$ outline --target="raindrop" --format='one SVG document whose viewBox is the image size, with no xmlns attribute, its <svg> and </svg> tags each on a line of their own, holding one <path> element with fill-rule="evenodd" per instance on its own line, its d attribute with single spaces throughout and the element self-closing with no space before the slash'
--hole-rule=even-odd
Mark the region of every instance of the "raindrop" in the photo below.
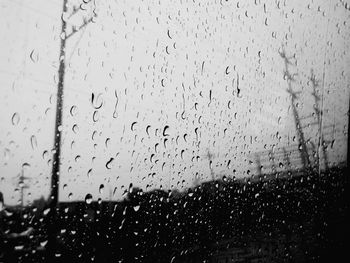
<svg viewBox="0 0 350 263">
<path fill-rule="evenodd" d="M 79 129 L 77 124 L 74 124 L 72 128 L 72 131 L 76 134 L 77 133 Z"/>
<path fill-rule="evenodd" d="M 91 140 L 95 140 L 97 135 L 97 131 L 94 131 L 92 134 L 91 138 L 93 139 Z"/>
<path fill-rule="evenodd" d="M 43 150 L 42 157 L 44 159 L 48 157 L 48 152 L 46 149 L 44 152 Z"/>
<path fill-rule="evenodd" d="M 196 139 L 198 140 L 198 128 L 199 127 L 195 128 Z"/>
<path fill-rule="evenodd" d="M 169 136 L 169 134 L 167 134 L 167 129 L 168 131 L 169 127 L 170 126 L 166 125 L 163 130 L 163 136 Z"/>
<path fill-rule="evenodd" d="M 100 92 L 96 97 L 94 93 L 92 93 L 91 98 L 91 102 L 92 106 L 96 109 L 100 109 L 103 105 L 103 102 L 102 95 Z"/>
<path fill-rule="evenodd" d="M 146 128 L 146 132 L 149 137 L 149 130 L 151 127 L 149 124 Z"/>
<path fill-rule="evenodd" d="M 78 162 L 80 160 L 81 156 L 79 155 L 78 154 L 75 158 L 75 162 Z"/>
<path fill-rule="evenodd" d="M 33 63 L 34 63 L 38 62 L 39 58 L 39 56 L 38 52 L 37 52 L 33 49 L 30 54 L 30 58 Z"/>
<path fill-rule="evenodd" d="M 85 200 L 86 204 L 91 204 L 92 200 L 92 196 L 89 192 L 85 197 Z"/>
<path fill-rule="evenodd" d="M 75 116 L 77 113 L 77 108 L 74 104 L 70 109 L 70 114 L 71 116 Z"/>
<path fill-rule="evenodd" d="M 107 169 L 111 169 L 111 166 L 114 160 L 114 158 L 110 158 L 110 160 L 105 164 L 107 165 L 105 165 Z"/>
<path fill-rule="evenodd" d="M 106 138 L 105 143 L 106 148 L 108 148 L 108 147 L 110 143 L 110 138 Z"/>
<path fill-rule="evenodd" d="M 93 114 L 93 122 L 97 122 L 99 119 L 99 113 L 96 109 Z"/>
<path fill-rule="evenodd" d="M 135 129 L 135 125 L 136 127 L 137 122 L 133 122 L 131 125 L 131 131 L 134 131 Z"/>
<path fill-rule="evenodd" d="M 41 242 L 40 241 L 40 246 L 43 247 L 45 247 L 48 242 L 48 240 L 46 240 Z"/>
<path fill-rule="evenodd" d="M 116 89 L 115 92 L 116 101 L 113 114 L 113 118 L 117 118 L 118 117 L 117 108 L 119 100 L 118 95 Z"/>
<path fill-rule="evenodd" d="M 23 169 L 28 168 L 31 166 L 29 163 L 26 162 L 22 164 L 22 167 Z"/>
<path fill-rule="evenodd" d="M 165 79 L 162 79 L 161 82 L 162 87 L 165 87 Z"/>
<path fill-rule="evenodd" d="M 43 213 L 45 216 L 50 212 L 50 208 L 48 208 L 44 210 Z"/>
<path fill-rule="evenodd" d="M 99 189 L 99 193 L 102 194 L 103 194 L 104 189 L 104 185 L 102 184 L 100 184 Z"/>
<path fill-rule="evenodd" d="M 240 91 L 239 84 L 239 76 L 237 72 L 237 82 L 236 86 L 237 88 L 237 97 L 239 97 L 240 93 L 241 89 Z"/>
<path fill-rule="evenodd" d="M 35 150 L 33 149 L 37 147 L 37 140 L 35 135 L 32 135 L 30 139 L 32 149 Z"/>
<path fill-rule="evenodd" d="M 183 157 L 185 150 L 183 150 L 185 149 L 181 150 L 181 157 L 183 160 Z"/>
<path fill-rule="evenodd" d="M 171 40 L 172 38 L 170 34 L 170 30 L 168 28 L 167 33 L 168 36 Z"/>
<path fill-rule="evenodd" d="M 12 123 L 14 126 L 18 125 L 19 121 L 20 121 L 20 117 L 18 113 L 17 112 L 13 114 L 11 119 L 12 121 Z"/>
</svg>

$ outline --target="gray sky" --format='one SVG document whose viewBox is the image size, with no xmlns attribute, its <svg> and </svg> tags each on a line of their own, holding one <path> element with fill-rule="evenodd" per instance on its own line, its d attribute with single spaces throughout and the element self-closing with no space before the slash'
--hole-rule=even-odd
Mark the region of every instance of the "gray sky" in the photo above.
<svg viewBox="0 0 350 263">
<path fill-rule="evenodd" d="M 297 146 L 296 134 L 287 81 L 283 79 L 284 63 L 278 52 L 283 45 L 288 55 L 295 56 L 289 70 L 296 75 L 291 88 L 300 92 L 297 103 L 306 138 L 317 145 L 318 125 L 306 126 L 316 120 L 310 78 L 312 69 L 319 83 L 318 92 L 324 95 L 324 132 L 327 140 L 336 140 L 328 152 L 331 164 L 346 160 L 347 114 L 349 97 L 350 51 L 350 11 L 345 9 L 341 1 L 112 1 L 96 1 L 85 6 L 68 20 L 68 28 L 81 25 L 84 18 L 90 18 L 93 7 L 98 16 L 91 23 L 67 40 L 62 153 L 60 197 L 63 201 L 81 199 L 89 192 L 96 198 L 108 199 L 115 188 L 113 199 L 118 199 L 130 182 L 145 189 L 160 188 L 184 188 L 192 185 L 197 175 L 201 182 L 210 179 L 210 170 L 206 156 L 208 149 L 213 155 L 213 170 L 216 176 L 228 175 L 245 176 L 256 172 L 255 152 Z M 29 188 L 25 190 L 25 202 L 48 195 L 49 189 L 53 140 L 62 3 L 58 0 L 0 0 L 0 7 L 0 74 L 1 78 L 0 113 L 0 188 L 8 204 L 16 204 L 20 196 L 17 186 L 18 175 L 23 169 Z M 79 1 L 69 1 L 69 14 Z M 99 191 L 101 183 L 105 186 L 104 191 Z"/>
</svg>

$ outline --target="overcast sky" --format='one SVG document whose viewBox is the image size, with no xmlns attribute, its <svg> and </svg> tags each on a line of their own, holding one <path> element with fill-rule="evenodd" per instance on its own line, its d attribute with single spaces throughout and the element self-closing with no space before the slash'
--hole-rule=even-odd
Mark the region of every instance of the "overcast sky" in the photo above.
<svg viewBox="0 0 350 263">
<path fill-rule="evenodd" d="M 331 165 L 346 160 L 347 114 L 349 100 L 350 48 L 350 11 L 344 7 L 344 1 L 258 1 L 189 1 L 96 1 L 81 6 L 82 1 L 68 1 L 67 34 L 71 32 L 73 26 L 78 27 L 94 13 L 98 14 L 90 23 L 67 39 L 65 63 L 66 67 L 64 90 L 63 135 L 60 194 L 60 201 L 83 199 L 88 192 L 95 197 L 118 199 L 130 183 L 146 190 L 157 188 L 183 189 L 198 181 L 210 180 L 211 174 L 207 153 L 212 153 L 212 170 L 217 178 L 223 175 L 240 177 L 256 173 L 255 153 L 260 152 L 263 160 L 271 148 L 280 153 L 283 148 L 290 149 L 298 145 L 290 95 L 287 91 L 288 83 L 284 76 L 285 64 L 279 53 L 283 48 L 291 60 L 289 71 L 294 74 L 293 91 L 298 92 L 297 107 L 309 147 L 318 142 L 318 125 L 309 125 L 317 121 L 314 109 L 313 89 L 310 80 L 312 70 L 318 83 L 316 89 L 320 97 L 323 93 L 323 130 L 326 140 L 334 142 L 328 151 Z M 61 28 L 62 0 L 0 0 L 0 78 L 1 82 L 0 109 L 0 188 L 7 204 L 15 204 L 19 201 L 18 175 L 23 171 L 26 177 L 25 202 L 48 195 L 49 191 L 53 142 Z M 74 6 L 79 6 L 80 10 L 70 17 Z M 264 171 L 268 172 L 272 169 L 266 162 Z"/>
</svg>

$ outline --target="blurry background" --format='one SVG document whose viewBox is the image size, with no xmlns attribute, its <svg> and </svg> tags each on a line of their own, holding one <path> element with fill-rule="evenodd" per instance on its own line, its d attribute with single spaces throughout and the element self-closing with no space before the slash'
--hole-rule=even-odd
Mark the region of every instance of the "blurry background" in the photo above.
<svg viewBox="0 0 350 263">
<path fill-rule="evenodd" d="M 67 22 L 65 56 L 63 125 L 59 201 L 82 200 L 88 192 L 105 200 L 118 200 L 131 183 L 145 190 L 157 188 L 181 190 L 204 181 L 223 177 L 241 177 L 300 168 L 307 164 L 322 169 L 346 162 L 350 75 L 350 14 L 348 1 L 327 1 L 218 1 L 84 1 L 68 0 L 66 13 L 62 16 L 62 0 L 0 0 L 0 86 L 0 191 L 4 193 L 5 203 L 12 205 L 20 203 L 27 204 L 42 196 L 47 197 L 50 191 L 59 60 L 62 17 Z"/>
</svg>

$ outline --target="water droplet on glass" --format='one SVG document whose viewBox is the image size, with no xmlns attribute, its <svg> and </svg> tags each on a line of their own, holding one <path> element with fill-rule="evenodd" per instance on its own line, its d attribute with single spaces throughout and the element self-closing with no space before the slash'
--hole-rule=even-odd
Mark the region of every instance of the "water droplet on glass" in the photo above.
<svg viewBox="0 0 350 263">
<path fill-rule="evenodd" d="M 70 114 L 71 116 L 75 116 L 77 113 L 77 108 L 74 104 L 70 109 Z"/>
<path fill-rule="evenodd" d="M 149 124 L 146 128 L 146 132 L 149 137 L 149 130 L 151 127 Z"/>
<path fill-rule="evenodd" d="M 30 164 L 26 162 L 22 164 L 22 167 L 23 169 L 31 167 L 30 166 Z"/>
<path fill-rule="evenodd" d="M 163 130 L 163 136 L 169 136 L 169 133 L 168 135 L 167 130 L 170 128 L 168 127 L 170 126 L 166 125 Z"/>
<path fill-rule="evenodd" d="M 114 160 L 114 158 L 110 158 L 110 160 L 105 164 L 107 165 L 105 165 L 107 169 L 111 169 L 112 164 Z"/>
<path fill-rule="evenodd" d="M 136 127 L 137 122 L 133 122 L 131 125 L 131 131 L 134 131 L 135 129 L 135 125 Z"/>
<path fill-rule="evenodd" d="M 106 138 L 105 143 L 106 148 L 108 148 L 108 147 L 110 143 L 110 138 Z"/>
<path fill-rule="evenodd" d="M 33 63 L 34 63 L 38 62 L 39 58 L 39 56 L 38 52 L 34 49 L 33 49 L 30 54 L 30 58 Z"/>
<path fill-rule="evenodd" d="M 72 128 L 72 131 L 76 134 L 79 130 L 78 125 L 76 124 L 74 124 Z"/>
<path fill-rule="evenodd" d="M 43 213 L 45 216 L 50 212 L 50 208 L 48 208 L 44 210 Z"/>
<path fill-rule="evenodd" d="M 92 200 L 92 196 L 89 192 L 85 197 L 85 200 L 86 204 L 91 204 Z"/>
<path fill-rule="evenodd" d="M 12 123 L 14 126 L 18 125 L 19 121 L 20 121 L 20 117 L 18 113 L 17 112 L 13 114 L 11 119 Z"/>
<path fill-rule="evenodd" d="M 91 102 L 92 106 L 96 109 L 100 109 L 103 105 L 103 100 L 102 95 L 100 92 L 96 97 L 94 93 L 92 93 L 91 98 Z"/>
<path fill-rule="evenodd" d="M 33 149 L 37 147 L 37 140 L 35 136 L 36 135 L 32 135 L 30 139 L 32 149 L 35 150 Z"/>
<path fill-rule="evenodd" d="M 103 194 L 104 186 L 102 183 L 99 187 L 99 193 L 102 194 Z"/>
</svg>

